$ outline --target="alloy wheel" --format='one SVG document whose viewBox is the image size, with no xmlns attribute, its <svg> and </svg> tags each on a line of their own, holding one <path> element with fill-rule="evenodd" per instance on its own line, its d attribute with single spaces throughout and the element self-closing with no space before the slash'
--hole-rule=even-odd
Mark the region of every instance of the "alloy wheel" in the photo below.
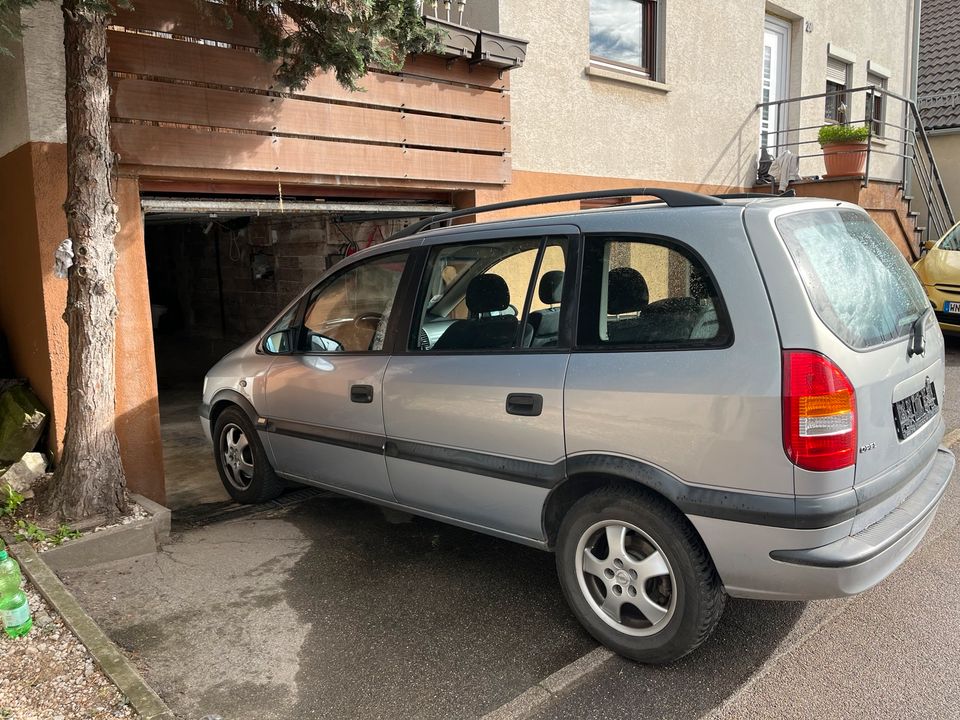
<svg viewBox="0 0 960 720">
<path fill-rule="evenodd" d="M 673 616 L 676 605 L 676 580 L 668 559 L 653 538 L 635 525 L 615 520 L 595 523 L 582 534 L 576 550 L 576 574 L 581 591 L 592 610 L 608 625 L 621 632 L 634 636 L 649 636 L 661 631 Z"/>
<path fill-rule="evenodd" d="M 252 447 L 242 428 L 235 424 L 231 423 L 224 427 L 221 436 L 220 444 L 221 462 L 223 471 L 231 485 L 241 491 L 249 488 L 254 476 L 254 460 Z"/>
</svg>

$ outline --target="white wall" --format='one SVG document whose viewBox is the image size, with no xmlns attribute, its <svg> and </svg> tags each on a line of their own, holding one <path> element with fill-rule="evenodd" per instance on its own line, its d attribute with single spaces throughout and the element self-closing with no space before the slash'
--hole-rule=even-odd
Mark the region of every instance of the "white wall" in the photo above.
<svg viewBox="0 0 960 720">
<path fill-rule="evenodd" d="M 53 142 L 62 143 L 66 141 L 65 122 L 64 79 L 62 14 L 57 3 L 43 2 L 21 11 L 22 41 L 10 47 L 14 57 L 0 57 L 0 157 L 27 142 Z"/>
<path fill-rule="evenodd" d="M 912 0 L 851 0 L 839 5 L 833 0 L 784 0 L 776 7 L 757 0 L 667 0 L 665 36 L 665 86 L 641 85 L 588 75 L 589 60 L 589 0 L 533 4 L 527 0 L 501 0 L 501 32 L 530 40 L 525 66 L 511 73 L 514 169 L 520 170 L 737 186 L 753 183 L 759 128 L 756 106 L 760 92 L 763 21 L 766 11 L 792 21 L 793 39 L 791 96 L 824 92 L 828 42 L 855 53 L 853 86 L 865 85 L 868 59 L 892 71 L 888 89 L 905 94 L 909 79 L 904 67 L 911 38 Z M 823 100 L 810 101 L 792 117 L 793 127 L 823 123 Z M 803 174 L 821 173 L 818 161 L 802 165 Z M 800 152 L 819 152 L 818 145 L 810 145 Z"/>
<path fill-rule="evenodd" d="M 14 43 L 7 48 L 13 56 L 0 55 L 0 117 L 0 158 L 28 141 L 29 132 L 26 108 L 26 87 L 22 59 L 22 51 L 19 43 Z"/>
</svg>

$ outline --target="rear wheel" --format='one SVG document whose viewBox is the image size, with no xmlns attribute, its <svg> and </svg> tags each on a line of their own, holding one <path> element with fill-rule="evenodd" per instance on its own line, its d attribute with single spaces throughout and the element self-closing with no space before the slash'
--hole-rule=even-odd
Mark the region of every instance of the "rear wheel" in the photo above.
<svg viewBox="0 0 960 720">
<path fill-rule="evenodd" d="M 223 485 L 233 499 L 241 503 L 258 503 L 265 502 L 279 495 L 284 486 L 271 467 L 261 442 L 247 415 L 238 407 L 231 407 L 222 411 L 216 420 L 213 432 L 216 464 Z"/>
<path fill-rule="evenodd" d="M 645 492 L 601 490 L 581 498 L 567 513 L 559 530 L 556 562 L 565 597 L 579 620 L 597 640 L 623 656 L 646 663 L 667 663 L 687 654 L 709 638 L 722 613 L 726 597 L 710 557 L 697 534 L 678 510 L 663 500 Z"/>
</svg>

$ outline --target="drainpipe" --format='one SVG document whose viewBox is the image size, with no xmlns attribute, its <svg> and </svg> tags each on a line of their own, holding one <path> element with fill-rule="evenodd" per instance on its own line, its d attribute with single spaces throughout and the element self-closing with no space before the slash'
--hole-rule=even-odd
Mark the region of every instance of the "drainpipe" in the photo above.
<svg viewBox="0 0 960 720">
<path fill-rule="evenodd" d="M 913 21 L 910 54 L 910 79 L 907 97 L 916 104 L 918 100 L 919 53 L 921 12 L 922 0 L 914 0 L 913 7 Z M 912 192 L 914 172 L 912 167 L 909 172 L 904 171 L 904 194 L 910 196 Z M 913 129 L 912 116 L 908 115 L 908 122 L 904 123 L 905 127 Z M 913 150 L 916 154 L 916 134 L 914 134 Z"/>
</svg>

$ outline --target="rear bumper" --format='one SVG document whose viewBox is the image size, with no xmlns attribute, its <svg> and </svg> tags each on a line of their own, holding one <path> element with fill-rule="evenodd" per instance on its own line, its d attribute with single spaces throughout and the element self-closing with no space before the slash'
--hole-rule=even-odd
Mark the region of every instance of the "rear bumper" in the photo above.
<svg viewBox="0 0 960 720">
<path fill-rule="evenodd" d="M 923 538 L 930 525 L 953 472 L 955 460 L 950 450 L 940 448 L 926 475 L 909 496 L 889 513 L 861 531 L 851 534 L 852 521 L 819 530 L 798 530 L 763 527 L 690 516 L 711 553 L 728 593 L 734 596 L 765 599 L 806 600 L 854 595 L 874 586 L 893 572 L 907 559 Z"/>
<path fill-rule="evenodd" d="M 825 568 L 847 568 L 870 562 L 896 546 L 934 513 L 938 504 L 946 489 L 954 467 L 954 457 L 949 450 L 941 448 L 924 482 L 901 504 L 880 520 L 857 533 L 821 547 L 791 550 L 775 550 L 770 553 L 771 559 L 792 564 Z"/>
</svg>

